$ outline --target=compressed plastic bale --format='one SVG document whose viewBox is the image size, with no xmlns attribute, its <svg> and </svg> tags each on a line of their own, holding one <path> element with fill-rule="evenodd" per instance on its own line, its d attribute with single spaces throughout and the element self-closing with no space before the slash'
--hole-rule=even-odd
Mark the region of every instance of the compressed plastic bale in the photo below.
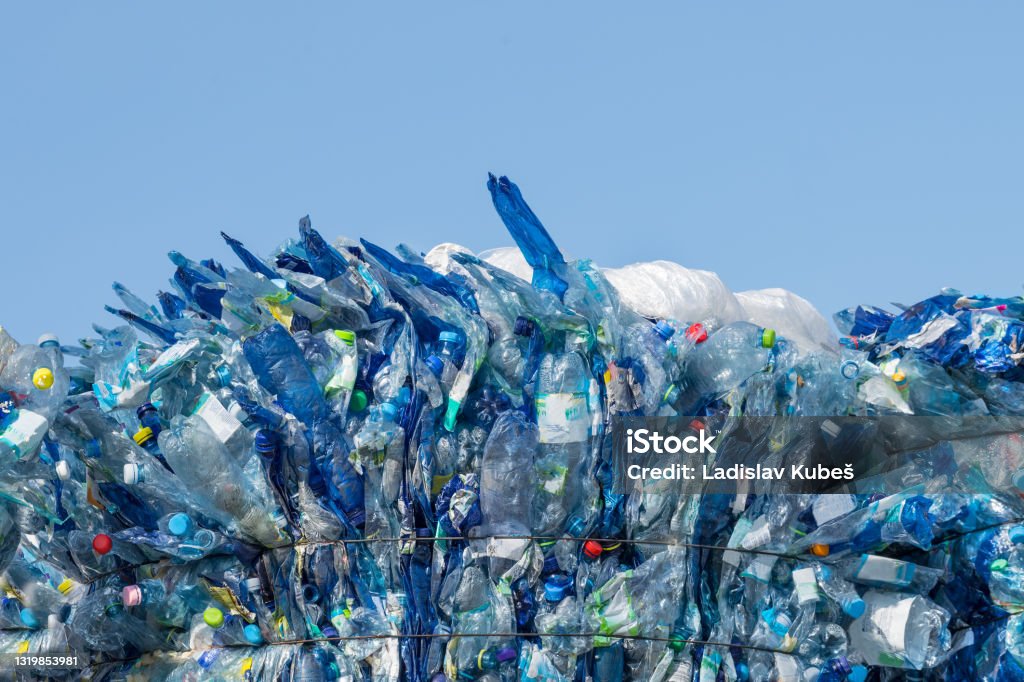
<svg viewBox="0 0 1024 682">
<path fill-rule="evenodd" d="M 794 293 L 780 288 L 765 289 L 736 292 L 735 297 L 746 313 L 746 320 L 762 327 L 773 328 L 782 336 L 803 346 L 809 350 L 822 348 L 833 349 L 836 344 L 836 336 L 827 320 L 810 302 Z"/>
</svg>

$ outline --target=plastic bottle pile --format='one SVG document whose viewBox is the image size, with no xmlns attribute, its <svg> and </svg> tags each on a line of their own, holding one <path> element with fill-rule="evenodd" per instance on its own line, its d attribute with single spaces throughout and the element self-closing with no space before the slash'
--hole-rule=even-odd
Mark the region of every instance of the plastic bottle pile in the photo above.
<svg viewBox="0 0 1024 682">
<path fill-rule="evenodd" d="M 0 566 L 4 567 L 0 649 L 6 655 L 75 652 L 89 668 L 63 674 L 99 680 L 646 680 L 755 680 L 1024 679 L 1024 616 L 1017 616 L 1024 593 L 1024 507 L 1012 488 L 1024 451 L 1016 435 L 959 444 L 950 450 L 955 476 L 905 470 L 902 491 L 893 495 L 616 495 L 611 488 L 609 422 L 622 415 L 1024 415 L 1024 299 L 971 297 L 948 291 L 896 313 L 860 306 L 835 315 L 843 338 L 826 348 L 738 318 L 650 319 L 621 302 L 625 296 L 589 260 L 567 262 L 511 182 L 490 178 L 495 208 L 532 268 L 532 284 L 463 250 L 446 248 L 422 257 L 400 246 L 395 255 L 367 241 L 328 243 L 303 219 L 299 237 L 264 261 L 225 235 L 242 269 L 171 252 L 173 289 L 152 306 L 115 283 L 123 307 L 107 309 L 127 322 L 71 347 L 44 335 L 35 346 L 0 336 L 0 496 Z M 976 463 L 982 451 L 990 467 L 956 470 L 959 456 Z"/>
</svg>

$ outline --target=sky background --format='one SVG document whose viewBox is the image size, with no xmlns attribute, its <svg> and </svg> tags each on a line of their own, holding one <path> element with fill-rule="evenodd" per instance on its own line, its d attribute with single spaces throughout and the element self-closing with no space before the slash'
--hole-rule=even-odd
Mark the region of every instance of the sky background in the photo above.
<svg viewBox="0 0 1024 682">
<path fill-rule="evenodd" d="M 91 321 L 114 324 L 101 307 L 117 301 L 109 285 L 115 279 L 147 298 L 169 285 L 168 249 L 237 264 L 217 234 L 223 229 L 263 255 L 297 231 L 297 220 L 307 213 L 324 236 L 364 236 L 387 247 L 403 241 L 420 250 L 451 240 L 477 250 L 511 244 L 485 190 L 486 172 L 510 175 L 565 252 L 612 266 L 661 257 L 717 272 L 733 290 L 781 286 L 805 296 L 827 315 L 850 304 L 916 301 L 945 286 L 1012 296 L 1021 293 L 1022 160 L 1024 156 L 1023 5 L 1019 3 L 640 3 L 406 3 L 385 9 L 373 3 L 73 3 L 57 5 L 8 2 L 0 12 L 0 250 L 4 286 L 0 322 L 23 343 L 52 330 L 67 342 L 88 333 Z"/>
</svg>

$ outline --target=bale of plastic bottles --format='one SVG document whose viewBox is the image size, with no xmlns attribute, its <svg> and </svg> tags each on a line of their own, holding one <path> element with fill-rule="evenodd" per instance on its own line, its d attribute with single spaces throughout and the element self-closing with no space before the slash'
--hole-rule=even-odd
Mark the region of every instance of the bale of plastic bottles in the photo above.
<svg viewBox="0 0 1024 682">
<path fill-rule="evenodd" d="M 328 242 L 303 218 L 298 237 L 264 259 L 224 234 L 241 268 L 171 253 L 172 287 L 151 304 L 116 283 L 118 326 L 95 326 L 95 337 L 64 345 L 51 335 L 23 345 L 0 331 L 0 559 L 4 592 L 0 617 L 0 666 L 35 659 L 34 675 L 93 680 L 482 680 L 807 681 L 1024 679 L 1024 502 L 1024 445 L 1016 432 L 949 447 L 946 469 L 900 469 L 894 493 L 693 495 L 616 493 L 609 425 L 618 417 L 925 415 L 950 419 L 1024 415 L 1024 299 L 966 296 L 951 290 L 894 312 L 863 305 L 836 314 L 837 339 L 806 301 L 776 289 L 733 296 L 713 275 L 670 265 L 604 273 L 588 260 L 567 261 L 511 181 L 489 178 L 494 207 L 520 249 L 530 282 L 459 247 L 437 249 L 425 257 L 401 246 L 393 253 L 365 240 Z M 775 328 L 757 322 L 772 314 L 784 320 Z"/>
</svg>

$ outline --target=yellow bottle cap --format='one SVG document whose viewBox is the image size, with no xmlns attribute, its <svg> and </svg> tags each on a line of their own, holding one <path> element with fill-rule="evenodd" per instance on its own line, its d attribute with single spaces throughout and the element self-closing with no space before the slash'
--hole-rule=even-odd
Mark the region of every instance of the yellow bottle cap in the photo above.
<svg viewBox="0 0 1024 682">
<path fill-rule="evenodd" d="M 66 577 L 58 586 L 58 590 L 63 594 L 67 594 L 75 585 L 74 581 Z"/>
<path fill-rule="evenodd" d="M 32 382 L 37 389 L 43 390 L 47 390 L 51 388 L 54 382 L 54 376 L 51 369 L 46 367 L 40 367 L 33 372 Z"/>
<path fill-rule="evenodd" d="M 203 611 L 203 619 L 207 625 L 213 628 L 220 628 L 224 623 L 224 615 L 222 611 L 215 607 L 209 607 Z"/>
<path fill-rule="evenodd" d="M 134 434 L 133 439 L 138 445 L 142 445 L 149 440 L 153 435 L 153 430 L 149 427 L 141 427 L 139 431 Z"/>
</svg>

